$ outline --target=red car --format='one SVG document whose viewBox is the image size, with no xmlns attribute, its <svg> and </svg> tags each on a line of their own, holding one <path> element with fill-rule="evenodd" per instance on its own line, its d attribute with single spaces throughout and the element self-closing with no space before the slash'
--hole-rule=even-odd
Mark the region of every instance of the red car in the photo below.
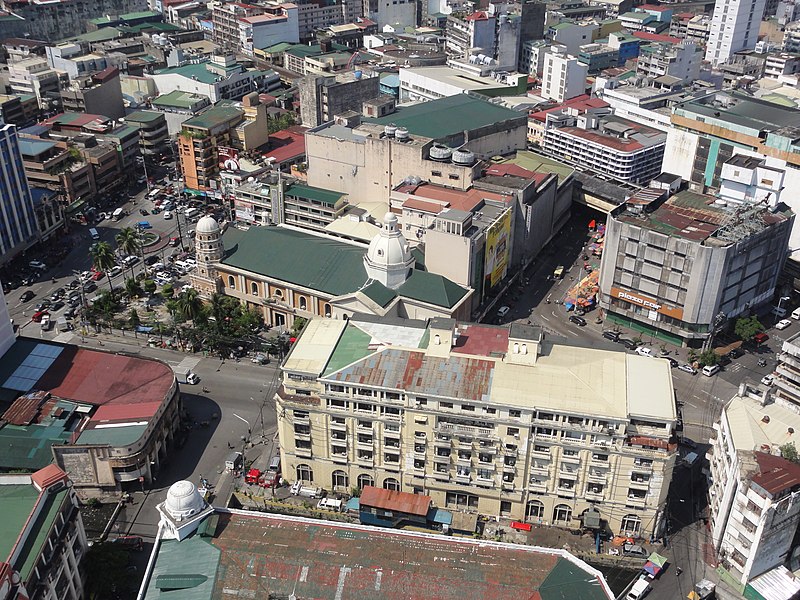
<svg viewBox="0 0 800 600">
<path fill-rule="evenodd" d="M 44 310 L 34 313 L 34 314 L 31 318 L 32 322 L 36 322 L 37 323 L 41 322 L 41 321 L 44 316 L 49 314 L 49 312 L 45 310 Z"/>
<path fill-rule="evenodd" d="M 100 280 L 105 275 L 104 272 L 100 271 L 95 271 L 92 277 L 93 280 L 96 281 Z"/>
<path fill-rule="evenodd" d="M 761 344 L 765 342 L 770 338 L 767 334 L 763 332 L 758 332 L 760 333 L 755 334 L 753 338 L 753 339 L 757 344 Z"/>
</svg>

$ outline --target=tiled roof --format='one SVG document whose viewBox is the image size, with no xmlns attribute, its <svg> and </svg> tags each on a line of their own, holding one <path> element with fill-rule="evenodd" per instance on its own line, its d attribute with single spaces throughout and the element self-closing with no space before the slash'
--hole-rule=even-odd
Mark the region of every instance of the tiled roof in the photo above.
<svg viewBox="0 0 800 600">
<path fill-rule="evenodd" d="M 306 150 L 305 141 L 305 132 L 308 128 L 300 126 L 293 126 L 269 135 L 269 149 L 266 153 L 266 157 L 273 157 L 278 164 L 294 159 L 305 154 Z"/>
</svg>

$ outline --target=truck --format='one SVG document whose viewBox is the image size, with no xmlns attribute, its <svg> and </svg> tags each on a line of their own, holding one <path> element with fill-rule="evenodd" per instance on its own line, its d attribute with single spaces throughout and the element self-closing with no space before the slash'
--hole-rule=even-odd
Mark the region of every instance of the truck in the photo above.
<svg viewBox="0 0 800 600">
<path fill-rule="evenodd" d="M 638 579 L 634 584 L 631 589 L 626 596 L 626 600 L 640 600 L 645 597 L 652 588 L 650 584 L 644 579 Z"/>
<path fill-rule="evenodd" d="M 193 385 L 197 384 L 200 378 L 187 367 L 174 366 L 173 369 L 178 383 Z"/>
<path fill-rule="evenodd" d="M 553 278 L 556 279 L 561 279 L 564 277 L 565 267 L 562 265 L 558 265 L 555 269 L 553 273 Z"/>
<path fill-rule="evenodd" d="M 65 332 L 71 330 L 71 325 L 66 317 L 62 316 L 57 319 L 57 330 L 60 332 Z"/>
<path fill-rule="evenodd" d="M 290 489 L 291 494 L 297 496 L 311 498 L 322 498 L 325 494 L 324 490 L 321 488 L 313 486 L 305 486 L 302 482 L 298 481 L 293 484 Z"/>
</svg>

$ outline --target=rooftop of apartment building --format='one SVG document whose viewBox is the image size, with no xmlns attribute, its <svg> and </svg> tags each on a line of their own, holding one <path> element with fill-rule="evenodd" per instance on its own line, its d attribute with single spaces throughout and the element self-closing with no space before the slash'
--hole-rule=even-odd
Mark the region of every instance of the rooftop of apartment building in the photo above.
<svg viewBox="0 0 800 600">
<path fill-rule="evenodd" d="M 217 82 L 223 73 L 228 77 L 243 70 L 242 64 L 236 63 L 227 67 L 209 62 L 201 62 L 199 63 L 191 63 L 179 66 L 162 69 L 156 72 L 157 75 L 177 75 L 206 84 L 212 84 Z"/>
<path fill-rule="evenodd" d="M 154 111 L 139 110 L 141 111 L 136 111 L 125 116 L 125 122 L 134 123 L 148 124 L 164 119 L 163 113 Z"/>
<path fill-rule="evenodd" d="M 151 101 L 153 106 L 168 108 L 189 109 L 200 103 L 208 102 L 207 96 L 178 90 L 165 94 L 160 95 Z"/>
<path fill-rule="evenodd" d="M 0 430 L 0 465 L 7 469 L 39 469 L 52 462 L 51 444 L 80 443 L 110 444 L 115 447 L 131 444 L 140 438 L 164 401 L 174 381 L 174 375 L 169 367 L 156 361 L 96 351 L 25 338 L 19 338 L 4 356 L 0 368 L 0 408 L 3 412 Z M 83 427 L 77 427 L 84 418 Z"/>
<path fill-rule="evenodd" d="M 725 414 L 732 439 L 733 447 L 739 451 L 762 452 L 769 454 L 774 451 L 783 444 L 795 442 L 796 438 L 795 432 L 800 431 L 800 414 L 787 408 L 780 403 L 771 402 L 764 405 L 763 400 L 740 395 L 735 395 L 725 408 Z"/>
<path fill-rule="evenodd" d="M 658 42 L 670 44 L 677 44 L 686 43 L 686 40 L 663 34 L 659 34 L 642 31 L 637 31 L 632 34 L 634 37 L 644 41 L 653 42 Z"/>
<path fill-rule="evenodd" d="M 557 112 L 566 109 L 571 109 L 577 111 L 581 114 L 591 109 L 608 108 L 610 105 L 600 98 L 590 96 L 583 94 L 556 105 L 529 113 L 529 118 L 545 123 L 547 114 Z"/>
<path fill-rule="evenodd" d="M 558 131 L 621 152 L 634 152 L 666 143 L 666 133 L 627 119 L 611 115 L 603 115 L 599 120 L 597 129 L 586 127 L 570 126 L 558 127 Z"/>
<path fill-rule="evenodd" d="M 159 582 L 193 581 L 194 587 L 181 589 L 181 597 L 190 600 L 222 600 L 234 589 L 251 598 L 267 594 L 265 575 L 252 577 L 252 565 L 260 565 L 257 570 L 269 575 L 269 595 L 279 597 L 345 597 L 349 598 L 400 597 L 411 599 L 516 598 L 534 596 L 543 600 L 557 600 L 567 589 L 575 597 L 584 600 L 607 600 L 614 597 L 601 575 L 565 551 L 482 540 L 478 541 L 436 535 L 273 515 L 243 514 L 219 510 L 208 517 L 197 532 L 182 541 L 161 540 L 145 597 L 150 600 L 160 597 Z M 440 565 L 460 565 L 443 569 Z"/>
<path fill-rule="evenodd" d="M 112 120 L 103 115 L 86 113 L 68 112 L 63 112 L 42 121 L 42 125 L 57 130 L 72 130 L 77 131 L 86 130 L 95 133 L 107 132 L 111 130 L 114 124 Z"/>
<path fill-rule="evenodd" d="M 297 125 L 274 133 L 269 135 L 269 140 L 267 148 L 264 151 L 266 157 L 274 159 L 276 163 L 280 164 L 286 161 L 294 159 L 305 154 L 305 133 L 309 128 Z"/>
<path fill-rule="evenodd" d="M 774 210 L 764 206 L 753 206 L 747 205 L 733 208 L 716 204 L 714 197 L 684 190 L 664 201 L 662 194 L 656 194 L 648 199 L 643 198 L 638 202 L 628 203 L 616 217 L 621 221 L 705 245 L 725 246 L 748 237 L 776 224 L 786 221 L 792 217 L 791 209 L 780 203 Z"/>
<path fill-rule="evenodd" d="M 32 474 L 0 475 L 0 512 L 4 515 L 0 522 L 0 563 L 8 563 L 19 573 L 23 581 L 27 581 L 33 568 L 43 551 L 52 527 L 61 511 L 70 489 L 65 486 L 53 493 L 45 493 L 46 488 L 66 480 L 66 473 L 54 465 L 50 465 Z M 20 543 L 24 543 L 18 555 L 14 557 Z M 30 525 L 28 535 L 22 535 Z"/>
<path fill-rule="evenodd" d="M 224 105 L 216 105 L 183 122 L 183 127 L 189 129 L 206 129 L 210 130 L 226 123 L 232 123 L 244 115 L 244 111 L 236 106 Z"/>
<path fill-rule="evenodd" d="M 798 123 L 797 112 L 794 108 L 733 92 L 720 92 L 700 98 L 691 99 L 676 106 L 682 116 L 697 119 L 703 118 L 707 122 L 711 119 L 758 131 L 766 130 L 777 133 L 785 132 L 786 136 L 796 139 L 800 138 L 800 127 Z"/>
<path fill-rule="evenodd" d="M 628 354 L 619 350 L 575 345 L 562 338 L 548 338 L 540 328 L 522 325 L 496 326 L 447 320 L 417 321 L 388 321 L 362 315 L 355 315 L 348 321 L 313 320 L 299 337 L 283 365 L 283 370 L 311 373 L 331 382 L 356 382 L 371 387 L 406 390 L 411 393 L 486 402 L 496 405 L 599 415 L 625 419 L 633 416 L 667 420 L 676 419 L 672 384 L 668 363 Z M 455 330 L 452 347 L 439 349 L 434 343 L 435 329 Z"/>
<path fill-rule="evenodd" d="M 415 67 L 408 70 L 410 74 L 422 76 L 442 84 L 450 85 L 463 91 L 479 93 L 488 90 L 495 90 L 499 88 L 508 87 L 509 93 L 513 92 L 516 88 L 508 85 L 490 76 L 483 76 L 463 70 L 443 65 L 436 65 L 434 66 Z"/>
<path fill-rule="evenodd" d="M 506 164 L 518 166 L 530 172 L 538 173 L 555 174 L 561 183 L 575 174 L 575 169 L 571 166 L 528 150 L 524 151 L 519 150 L 512 156 L 503 158 L 500 162 L 494 164 Z"/>
</svg>

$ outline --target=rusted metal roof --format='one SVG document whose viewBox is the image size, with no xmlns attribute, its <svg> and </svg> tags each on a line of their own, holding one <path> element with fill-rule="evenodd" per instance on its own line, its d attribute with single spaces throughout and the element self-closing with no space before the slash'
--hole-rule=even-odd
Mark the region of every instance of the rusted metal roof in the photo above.
<svg viewBox="0 0 800 600">
<path fill-rule="evenodd" d="M 758 451 L 754 453 L 760 472 L 751 477 L 751 481 L 755 483 L 774 496 L 800 488 L 800 466 L 779 456 Z"/>
<path fill-rule="evenodd" d="M 361 507 L 372 507 L 397 512 L 421 516 L 426 516 L 430 508 L 431 500 L 430 496 L 378 488 L 370 486 L 365 486 L 362 490 L 359 500 Z"/>
<path fill-rule="evenodd" d="M 41 408 L 44 402 L 48 399 L 49 395 L 47 392 L 37 391 L 33 391 L 16 399 L 3 415 L 2 419 L 13 425 L 21 426 L 25 426 L 29 425 L 35 421 L 40 413 Z"/>
</svg>

